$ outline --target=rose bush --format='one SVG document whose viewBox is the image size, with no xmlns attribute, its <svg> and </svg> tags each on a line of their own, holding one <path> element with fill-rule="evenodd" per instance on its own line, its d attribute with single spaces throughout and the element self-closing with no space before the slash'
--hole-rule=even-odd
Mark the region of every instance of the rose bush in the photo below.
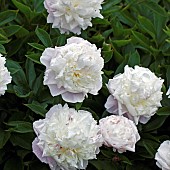
<svg viewBox="0 0 170 170">
<path fill-rule="evenodd" d="M 101 5 L 103 1 L 104 0 L 84 0 L 80 1 L 76 0 L 66 0 L 68 1 L 62 0 L 57 0 L 59 1 L 53 0 L 45 0 L 44 3 L 44 5 L 47 10 L 48 14 L 47 21 L 48 23 L 52 23 L 52 27 L 55 28 L 60 28 L 58 29 L 62 32 L 60 33 L 67 33 L 72 32 L 79 35 L 81 33 L 81 29 L 85 30 L 88 26 L 92 26 L 91 19 L 96 17 L 103 18 L 103 17 L 100 13 Z"/>
<path fill-rule="evenodd" d="M 44 80 L 44 85 L 48 85 L 49 88 L 52 95 L 53 96 L 61 95 L 64 100 L 71 103 L 82 102 L 89 92 L 94 95 L 97 95 L 102 86 L 102 69 L 104 64 L 104 60 L 101 56 L 100 48 L 98 51 L 96 46 L 91 44 L 87 41 L 77 37 L 72 37 L 67 40 L 66 45 L 62 47 L 49 48 L 45 49 L 40 59 L 41 63 L 45 65 L 46 67 L 45 75 Z"/>
<path fill-rule="evenodd" d="M 138 131 L 134 123 L 130 120 L 122 116 L 118 116 L 112 115 L 105 118 L 100 119 L 99 124 L 101 129 L 101 133 L 103 137 L 104 141 L 104 145 L 108 146 L 109 147 L 113 147 L 113 151 L 117 151 L 116 150 L 120 153 L 122 153 L 126 151 L 127 150 L 134 152 L 135 152 L 135 145 L 136 143 L 140 138 Z"/>
<path fill-rule="evenodd" d="M 1 62 L 0 82 L 3 88 L 0 95 L 0 170 L 30 170 L 69 169 L 106 170 L 158 170 L 169 164 L 167 151 L 158 149 L 163 142 L 170 140 L 169 118 L 170 112 L 169 92 L 170 80 L 170 53 L 169 4 L 167 0 L 158 1 L 150 0 L 145 1 L 123 0 L 80 1 L 74 0 L 30 0 L 0 0 L 0 52 L 3 56 Z M 101 136 L 100 126 L 101 126 L 105 140 L 102 146 L 91 136 Z M 68 116 L 70 112 L 74 114 L 75 122 L 68 125 L 63 123 L 69 120 Z M 121 120 L 112 124 L 112 116 L 116 120 Z M 75 146 L 81 146 L 79 150 L 75 150 Z M 59 116 L 63 120 L 58 120 Z"/>
<path fill-rule="evenodd" d="M 85 111 L 81 110 L 77 111 L 73 109 L 70 109 L 66 104 L 63 108 L 61 105 L 54 105 L 47 113 L 45 119 L 36 121 L 33 124 L 34 130 L 37 136 L 33 142 L 33 151 L 39 159 L 43 162 L 48 163 L 51 169 L 54 170 L 58 168 L 56 167 L 61 167 L 61 169 L 65 169 L 69 170 L 78 168 L 79 169 L 84 169 L 87 167 L 89 159 L 96 159 L 96 156 L 99 152 L 99 148 L 102 144 L 103 141 L 101 133 L 96 121 L 93 118 L 90 112 Z"/>
<path fill-rule="evenodd" d="M 137 66 L 136 65 L 134 69 L 127 66 L 125 66 L 125 69 L 123 74 L 116 75 L 113 79 L 110 79 L 107 86 L 111 95 L 108 99 L 105 105 L 105 106 L 109 112 L 120 115 L 124 115 L 135 122 L 135 124 L 138 124 L 138 122 L 145 123 L 147 123 L 150 118 L 155 114 L 159 106 L 160 108 L 161 106 L 162 94 L 161 90 L 163 82 L 164 81 L 160 78 L 156 77 L 154 73 L 152 73 L 149 69 Z"/>
</svg>

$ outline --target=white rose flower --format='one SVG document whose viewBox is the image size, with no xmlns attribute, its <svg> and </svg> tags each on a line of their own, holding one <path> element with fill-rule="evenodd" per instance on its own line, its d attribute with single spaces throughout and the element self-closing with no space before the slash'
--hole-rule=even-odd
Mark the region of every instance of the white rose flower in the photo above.
<svg viewBox="0 0 170 170">
<path fill-rule="evenodd" d="M 104 61 L 101 55 L 101 50 L 97 48 L 94 44 L 92 44 L 87 41 L 77 37 L 69 38 L 66 45 L 61 47 L 49 48 L 45 49 L 40 59 L 41 63 L 46 66 L 46 69 L 44 79 L 44 85 L 48 85 L 52 96 L 62 95 L 63 100 L 74 103 L 78 102 L 82 102 L 89 92 L 94 95 L 97 95 L 102 86 L 102 69 L 104 65 Z"/>
<path fill-rule="evenodd" d="M 127 150 L 134 152 L 135 152 L 135 146 L 136 142 L 140 139 L 136 126 L 133 121 L 130 120 L 125 117 L 121 116 L 112 115 L 105 118 L 100 119 L 99 124 L 104 141 L 104 145 L 108 146 L 109 147 L 113 147 L 113 151 L 117 151 L 116 150 L 120 153 L 124 152 Z"/>
<path fill-rule="evenodd" d="M 156 162 L 157 160 L 156 165 L 163 170 L 170 170 L 170 140 L 167 140 L 163 142 L 158 149 L 156 154 L 155 156 Z"/>
<path fill-rule="evenodd" d="M 5 92 L 7 89 L 7 84 L 11 83 L 12 77 L 11 78 L 10 73 L 5 65 L 6 61 L 6 58 L 4 57 L 2 57 L 1 53 L 0 55 L 0 96 L 5 94 Z"/>
<path fill-rule="evenodd" d="M 61 169 L 66 170 L 85 169 L 88 163 L 88 159 L 96 159 L 96 156 L 99 152 L 99 147 L 102 145 L 103 141 L 102 135 L 101 135 L 99 126 L 92 116 L 90 112 L 85 111 L 81 110 L 77 111 L 70 108 L 66 105 L 63 108 L 60 104 L 52 107 L 47 113 L 45 119 L 39 120 L 34 122 L 33 125 L 34 130 L 37 136 L 33 142 L 32 147 L 33 145 L 33 151 L 35 154 L 42 162 L 49 163 L 49 165 L 52 170 Z"/>
<path fill-rule="evenodd" d="M 47 23 L 52 23 L 52 27 L 55 28 L 59 28 L 60 32 L 63 33 L 67 33 L 72 32 L 76 34 L 81 34 L 81 27 L 84 31 L 88 26 L 92 26 L 91 19 L 96 17 L 103 18 L 103 17 L 100 13 L 100 9 L 102 9 L 101 5 L 103 1 L 104 0 L 45 0 L 44 3 L 44 5 L 47 10 L 47 11 L 49 14 L 47 18 Z"/>
<path fill-rule="evenodd" d="M 169 95 L 168 98 L 170 98 L 170 86 L 169 87 L 169 88 L 166 94 L 167 95 Z"/>
<path fill-rule="evenodd" d="M 136 65 L 134 69 L 128 66 L 125 66 L 125 70 L 123 74 L 119 74 L 114 77 L 110 79 L 107 86 L 111 94 L 107 100 L 105 106 L 108 112 L 115 114 L 122 115 L 126 116 L 127 117 L 135 122 L 135 124 L 138 124 L 138 122 L 145 123 L 147 123 L 151 117 L 152 116 L 154 115 L 158 108 L 159 107 L 161 107 L 162 94 L 161 90 L 164 79 L 159 78 L 147 68 L 137 66 Z"/>
</svg>

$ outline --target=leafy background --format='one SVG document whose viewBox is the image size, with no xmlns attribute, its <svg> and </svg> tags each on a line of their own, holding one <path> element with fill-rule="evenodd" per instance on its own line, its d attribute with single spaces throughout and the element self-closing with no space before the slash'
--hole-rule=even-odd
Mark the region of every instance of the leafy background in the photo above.
<svg viewBox="0 0 170 170">
<path fill-rule="evenodd" d="M 164 79 L 162 106 L 146 125 L 139 124 L 138 127 L 141 139 L 136 145 L 136 153 L 128 152 L 121 154 L 112 151 L 112 148 L 108 148 L 103 146 L 97 160 L 91 160 L 86 170 L 134 170 L 137 168 L 139 170 L 154 170 L 158 169 L 155 163 L 154 157 L 157 149 L 164 140 L 170 139 L 170 101 L 165 94 L 170 84 L 170 12 L 170 0 L 105 0 L 103 4 L 101 12 L 105 19 L 96 18 L 92 20 L 93 26 L 82 32 L 80 36 L 97 45 L 97 47 L 102 49 L 102 53 L 105 63 L 103 78 L 103 86 L 98 95 L 94 96 L 90 95 L 83 103 L 69 104 L 70 107 L 87 110 L 91 112 L 96 120 L 97 120 L 110 114 L 105 111 L 104 105 L 109 94 L 105 84 L 108 82 L 108 79 L 119 73 L 123 72 L 125 64 L 133 67 L 135 65 L 147 67 L 158 76 Z M 47 13 L 43 5 L 43 0 L 0 0 L 0 51 L 7 59 L 6 65 L 12 76 L 12 83 L 8 85 L 8 89 L 4 96 L 0 96 L 0 169 L 7 170 L 49 170 L 48 165 L 41 163 L 32 152 L 31 144 L 35 136 L 33 131 L 32 124 L 35 120 L 43 119 L 45 114 L 50 107 L 59 103 L 63 104 L 65 103 L 60 96 L 55 97 L 51 97 L 48 87 L 43 85 L 43 78 L 45 67 L 41 64 L 39 60 L 42 53 L 46 47 L 63 46 L 68 38 L 74 35 L 70 33 L 69 35 L 61 34 L 58 29 L 52 29 L 50 24 L 46 24 Z"/>
</svg>

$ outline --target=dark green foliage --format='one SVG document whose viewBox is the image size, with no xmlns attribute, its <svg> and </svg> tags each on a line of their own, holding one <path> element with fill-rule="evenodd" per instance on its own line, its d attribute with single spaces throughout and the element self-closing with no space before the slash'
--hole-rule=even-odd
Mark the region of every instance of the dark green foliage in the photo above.
<svg viewBox="0 0 170 170">
<path fill-rule="evenodd" d="M 83 103 L 69 104 L 69 106 L 90 111 L 96 120 L 97 120 L 110 114 L 105 111 L 104 105 L 109 94 L 105 84 L 115 75 L 124 71 L 124 66 L 128 65 L 132 67 L 136 65 L 147 67 L 157 75 L 164 79 L 163 95 L 162 106 L 146 125 L 139 124 L 138 129 L 142 139 L 136 144 L 136 153 L 128 152 L 121 154 L 112 151 L 112 148 L 101 147 L 101 151 L 96 160 L 91 160 L 86 170 L 144 170 L 152 170 L 157 169 L 154 158 L 155 153 L 161 142 L 170 138 L 170 129 L 169 125 L 170 117 L 170 101 L 165 94 L 170 84 L 170 13 L 170 0 L 105 0 L 101 12 L 105 19 L 96 18 L 92 20 L 93 26 L 82 32 L 80 36 L 101 48 L 105 64 L 103 71 L 103 86 L 98 96 L 94 96 L 90 95 Z M 12 76 L 12 83 L 8 85 L 8 89 L 5 95 L 0 97 L 0 169 L 9 170 L 47 170 L 50 168 L 45 164 L 41 163 L 32 152 L 31 144 L 35 136 L 32 128 L 32 124 L 35 120 L 42 119 L 49 108 L 54 105 L 59 103 L 63 104 L 65 103 L 60 96 L 56 97 L 52 97 L 47 87 L 43 85 L 43 79 L 45 67 L 40 64 L 40 56 L 46 47 L 63 46 L 68 38 L 74 34 L 65 35 L 60 33 L 58 29 L 52 29 L 50 24 L 46 23 L 47 14 L 43 4 L 43 0 L 14 0 L 10 1 L 6 0 L 0 0 L 0 51 L 7 59 L 6 65 Z"/>
</svg>

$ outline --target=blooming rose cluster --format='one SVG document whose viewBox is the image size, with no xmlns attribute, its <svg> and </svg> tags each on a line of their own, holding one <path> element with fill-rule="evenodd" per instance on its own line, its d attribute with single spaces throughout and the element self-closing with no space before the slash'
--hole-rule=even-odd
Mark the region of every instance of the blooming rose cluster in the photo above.
<svg viewBox="0 0 170 170">
<path fill-rule="evenodd" d="M 2 57 L 1 53 L 0 56 L 0 95 L 4 95 L 6 90 L 7 90 L 7 84 L 11 83 L 12 77 L 11 78 L 10 73 L 5 65 L 6 61 L 5 57 Z"/>
<path fill-rule="evenodd" d="M 159 107 L 161 107 L 162 94 L 161 90 L 163 82 L 164 81 L 160 78 L 159 78 L 147 68 L 137 66 L 136 65 L 134 69 L 128 66 L 125 66 L 125 69 L 123 74 L 119 74 L 114 77 L 110 79 L 107 86 L 111 95 L 109 96 L 105 106 L 108 112 L 115 113 L 113 114 L 123 115 L 127 117 L 135 122 L 135 124 L 138 124 L 138 122 L 145 123 L 154 115 L 158 108 Z"/>
<path fill-rule="evenodd" d="M 53 96 L 61 95 L 64 100 L 71 103 L 82 102 L 87 94 L 88 93 L 95 95 L 97 95 L 102 86 L 102 69 L 104 65 L 104 61 L 101 55 L 101 50 L 96 48 L 96 46 L 81 38 L 76 37 L 72 37 L 67 40 L 67 44 L 65 46 L 45 49 L 40 59 L 41 63 L 46 66 L 44 81 L 44 85 L 48 85 L 49 88 L 52 95 Z"/>
<path fill-rule="evenodd" d="M 91 19 L 97 17 L 102 18 L 104 17 L 100 14 L 101 4 L 104 1 L 102 0 L 45 0 L 44 3 L 45 8 L 47 9 L 48 15 L 47 19 L 47 23 L 52 23 L 52 27 L 54 28 L 58 28 L 59 29 L 61 33 L 67 33 L 72 32 L 76 34 L 80 34 L 81 33 L 81 29 L 85 30 L 88 26 L 92 26 Z"/>
<path fill-rule="evenodd" d="M 109 147 L 113 147 L 114 152 L 115 151 L 118 150 L 119 153 L 125 152 L 127 150 L 134 152 L 135 152 L 135 146 L 136 142 L 140 139 L 137 128 L 133 122 L 127 118 L 122 116 L 118 116 L 112 115 L 105 118 L 100 119 L 99 123 L 104 140 L 104 145 L 108 146 Z"/>
<path fill-rule="evenodd" d="M 103 144 L 108 147 L 112 147 L 114 151 L 121 153 L 128 151 L 135 152 L 135 145 L 140 139 L 137 127 L 138 122 L 147 123 L 161 105 L 162 95 L 161 91 L 163 80 L 159 78 L 147 68 L 136 66 L 133 68 L 125 65 L 124 73 L 117 75 L 110 79 L 107 85 L 108 89 L 111 94 L 108 98 L 105 104 L 107 111 L 114 114 L 106 117 L 99 120 L 99 126 L 93 118 L 90 112 L 82 110 L 77 111 L 66 104 L 63 106 L 59 104 L 54 106 L 46 113 L 46 117 L 33 123 L 34 130 L 37 136 L 32 144 L 33 151 L 38 158 L 43 162 L 49 164 L 51 170 L 69 170 L 84 169 L 87 167 L 89 159 L 95 159 L 100 150 L 99 149 Z M 63 100 L 72 103 L 83 102 L 88 93 L 97 95 L 102 86 L 102 69 L 104 66 L 104 61 L 101 55 L 101 50 L 97 48 L 95 44 L 92 44 L 86 40 L 76 37 L 72 37 L 67 40 L 66 45 L 60 47 L 50 48 L 46 48 L 40 59 L 41 63 L 46 66 L 45 74 L 43 83 L 49 87 L 52 96 L 56 96 L 61 95 Z M 44 5 L 49 14 L 47 20 L 48 23 L 53 23 L 52 27 L 57 28 L 63 33 L 67 33 L 72 32 L 76 34 L 81 34 L 81 29 L 85 30 L 88 26 L 92 26 L 91 19 L 97 17 L 103 18 L 100 12 L 102 0 L 83 0 L 79 1 L 75 0 L 45 0 Z M 170 141 L 165 141 L 159 148 L 155 156 L 158 166 L 164 170 L 170 169 Z M 170 96 L 170 87 L 166 94 Z"/>
<path fill-rule="evenodd" d="M 81 110 L 77 111 L 74 109 L 70 109 L 66 104 L 63 108 L 60 104 L 52 107 L 46 114 L 45 119 L 39 120 L 33 123 L 34 130 L 37 136 L 33 142 L 33 151 L 38 158 L 43 162 L 48 163 L 52 170 L 56 170 L 57 167 L 65 170 L 84 169 L 86 168 L 89 159 L 95 159 L 97 154 L 99 153 L 99 148 L 102 144 L 103 141 L 99 126 L 98 127 L 97 123 L 89 112 Z"/>
<path fill-rule="evenodd" d="M 158 149 L 156 155 L 155 155 L 156 165 L 163 170 L 170 170 L 170 141 L 168 140 L 167 140 L 163 142 Z"/>
</svg>

